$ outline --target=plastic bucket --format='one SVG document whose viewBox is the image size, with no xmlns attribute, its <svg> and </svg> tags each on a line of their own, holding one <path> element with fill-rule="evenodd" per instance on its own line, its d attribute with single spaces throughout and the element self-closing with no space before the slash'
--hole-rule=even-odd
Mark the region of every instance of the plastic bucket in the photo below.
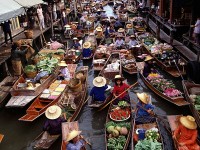
<svg viewBox="0 0 200 150">
<path fill-rule="evenodd" d="M 138 133 L 138 139 L 140 140 L 144 140 L 145 138 L 145 134 L 146 130 L 144 129 L 139 129 L 138 131 L 139 135 Z"/>
</svg>

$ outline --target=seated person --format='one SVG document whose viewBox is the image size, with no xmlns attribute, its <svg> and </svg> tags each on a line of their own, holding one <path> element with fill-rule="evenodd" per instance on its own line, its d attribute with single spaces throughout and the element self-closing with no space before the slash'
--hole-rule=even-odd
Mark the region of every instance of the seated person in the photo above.
<svg viewBox="0 0 200 150">
<path fill-rule="evenodd" d="M 132 35 L 130 36 L 130 40 L 128 44 L 128 48 L 130 49 L 137 45 L 137 43 L 135 39 L 135 37 L 136 36 Z"/>
<path fill-rule="evenodd" d="M 73 48 L 77 50 L 80 50 L 81 48 L 81 46 L 77 37 L 74 37 L 73 40 L 74 41 Z"/>
<path fill-rule="evenodd" d="M 154 74 L 156 71 L 153 67 L 153 61 L 151 60 L 154 58 L 148 55 L 147 57 L 146 55 L 145 61 L 144 59 L 145 65 L 143 71 L 143 75 L 144 77 L 148 77 L 149 74 L 153 72 Z"/>
<path fill-rule="evenodd" d="M 49 72 L 47 71 L 40 70 L 39 72 L 34 79 L 34 83 L 35 83 L 39 82 L 41 78 L 49 75 Z"/>
<path fill-rule="evenodd" d="M 62 61 L 57 65 L 60 66 L 60 74 L 58 76 L 58 80 L 70 80 L 71 76 L 69 71 L 67 67 L 67 65 L 65 61 Z"/>
<path fill-rule="evenodd" d="M 116 41 L 115 42 L 115 48 L 119 48 L 117 49 L 123 48 L 123 47 L 125 43 L 121 36 L 118 36 Z"/>
<path fill-rule="evenodd" d="M 197 143 L 197 135 L 198 137 L 197 125 L 194 118 L 193 117 L 188 115 L 189 116 L 184 116 L 180 117 L 180 122 L 179 126 L 175 130 L 173 136 L 173 140 L 174 138 L 176 142 L 177 141 L 178 146 L 178 150 L 200 150 L 200 146 Z"/>
<path fill-rule="evenodd" d="M 113 26 L 110 26 L 106 27 L 106 29 L 104 35 L 105 33 L 105 37 L 109 38 L 107 37 L 113 37 L 115 33 L 115 31 Z"/>
<path fill-rule="evenodd" d="M 97 101 L 102 102 L 106 100 L 105 93 L 105 92 L 108 87 L 106 84 L 106 79 L 104 77 L 98 76 L 100 77 L 96 77 L 93 81 L 93 84 L 94 86 L 90 92 L 90 96 L 92 96 L 95 101 Z"/>
<path fill-rule="evenodd" d="M 133 25 L 130 23 L 126 25 L 126 34 L 130 36 L 135 34 L 134 33 Z"/>
<path fill-rule="evenodd" d="M 91 57 L 92 53 L 92 51 L 90 47 L 91 47 L 91 43 L 90 42 L 86 42 L 83 44 L 83 48 L 82 55 L 84 57 Z"/>
<path fill-rule="evenodd" d="M 136 120 L 135 118 L 136 124 L 142 124 L 146 123 L 155 122 L 155 118 L 156 117 L 150 116 L 154 114 L 153 111 L 154 108 L 153 105 L 149 104 L 150 99 L 149 99 L 150 97 L 145 93 L 137 93 L 137 98 L 138 96 L 139 101 L 136 106 L 136 111 L 135 109 L 136 116 Z"/>
<path fill-rule="evenodd" d="M 124 28 L 119 28 L 118 31 L 118 35 L 120 35 L 125 36 L 125 32 Z"/>
<path fill-rule="evenodd" d="M 48 107 L 46 111 L 45 112 L 45 116 L 46 116 L 48 120 L 45 123 L 43 127 L 43 131 L 47 131 L 50 135 L 55 135 L 62 134 L 62 131 L 61 126 L 62 122 L 63 122 L 67 121 L 63 118 L 61 116 L 62 111 L 60 107 L 56 105 L 55 105 Z"/>
</svg>

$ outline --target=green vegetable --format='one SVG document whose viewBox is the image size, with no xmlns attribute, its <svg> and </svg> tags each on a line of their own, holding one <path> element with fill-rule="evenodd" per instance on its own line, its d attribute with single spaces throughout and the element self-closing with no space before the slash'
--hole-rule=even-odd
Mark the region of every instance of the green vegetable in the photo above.
<svg viewBox="0 0 200 150">
<path fill-rule="evenodd" d="M 162 150 L 162 144 L 156 141 L 155 142 L 151 140 L 143 139 L 145 140 L 142 140 L 138 141 L 138 142 L 135 146 L 135 150 Z"/>
<path fill-rule="evenodd" d="M 197 95 L 195 99 L 195 104 L 200 105 L 200 95 Z"/>
<path fill-rule="evenodd" d="M 29 72 L 33 72 L 37 71 L 37 70 L 36 66 L 32 65 L 27 65 L 24 70 L 25 70 L 25 73 Z"/>
<path fill-rule="evenodd" d="M 123 108 L 129 105 L 128 104 L 126 101 L 120 101 L 118 104 L 119 107 Z"/>
<path fill-rule="evenodd" d="M 109 138 L 108 140 L 107 147 L 108 145 L 108 150 L 123 150 L 123 148 L 126 142 L 126 137 L 124 136 L 120 136 L 117 138 Z"/>
</svg>

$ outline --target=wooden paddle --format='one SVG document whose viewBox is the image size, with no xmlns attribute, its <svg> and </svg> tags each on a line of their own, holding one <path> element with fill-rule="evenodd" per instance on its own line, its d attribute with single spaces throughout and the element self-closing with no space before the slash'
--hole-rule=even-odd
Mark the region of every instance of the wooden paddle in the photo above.
<svg viewBox="0 0 200 150">
<path fill-rule="evenodd" d="M 0 134 L 0 143 L 1 143 L 4 137 L 4 135 L 2 134 Z"/>
<path fill-rule="evenodd" d="M 103 110 L 105 108 L 111 103 L 125 93 L 130 89 L 138 84 L 138 82 L 137 82 L 133 84 L 123 92 L 113 99 L 106 104 L 101 108 L 97 111 L 99 111 Z"/>
</svg>

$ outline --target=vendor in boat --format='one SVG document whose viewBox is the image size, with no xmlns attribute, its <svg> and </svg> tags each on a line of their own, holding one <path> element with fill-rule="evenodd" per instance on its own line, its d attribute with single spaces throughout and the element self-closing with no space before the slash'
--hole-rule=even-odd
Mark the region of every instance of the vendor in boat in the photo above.
<svg viewBox="0 0 200 150">
<path fill-rule="evenodd" d="M 127 23 L 129 24 L 126 24 L 126 34 L 130 36 L 136 34 L 134 32 L 133 25 L 131 23 Z"/>
<path fill-rule="evenodd" d="M 188 115 L 189 116 L 184 116 L 180 117 L 180 123 L 176 130 L 174 132 L 173 137 L 177 142 L 178 146 L 178 150 L 200 150 L 200 146 L 198 145 L 196 141 L 197 139 L 198 133 L 197 129 L 197 125 L 194 118 L 193 117 Z"/>
<path fill-rule="evenodd" d="M 144 61 L 145 63 L 143 71 L 143 75 L 144 77 L 148 77 L 149 74 L 153 72 L 154 74 L 156 71 L 153 67 L 153 60 L 152 62 L 153 58 L 154 57 L 150 57 L 152 56 L 147 55 Z"/>
<path fill-rule="evenodd" d="M 82 136 L 80 136 L 80 133 L 83 131 L 72 130 L 68 135 L 66 141 L 65 140 L 66 148 L 68 150 L 85 150 L 85 146 L 86 142 L 84 141 Z"/>
<path fill-rule="evenodd" d="M 91 47 L 91 43 L 90 42 L 86 42 L 83 44 L 83 48 L 82 55 L 84 58 L 91 57 L 92 53 L 92 51 L 90 47 Z"/>
<path fill-rule="evenodd" d="M 133 49 L 135 45 L 136 46 L 137 45 L 137 41 L 135 40 L 135 36 L 133 35 L 130 36 L 130 42 L 129 40 L 128 45 L 129 49 Z"/>
<path fill-rule="evenodd" d="M 122 49 L 124 47 L 125 43 L 121 36 L 118 36 L 116 41 L 115 42 L 115 48 L 120 49 Z"/>
<path fill-rule="evenodd" d="M 105 96 L 105 92 L 108 87 L 106 84 L 106 79 L 104 77 L 98 76 L 100 77 L 96 77 L 93 81 L 93 84 L 94 86 L 90 92 L 90 96 L 94 97 L 93 98 L 93 100 L 100 102 L 101 102 L 105 101 L 106 97 Z"/>
<path fill-rule="evenodd" d="M 81 48 L 81 46 L 77 37 L 74 37 L 73 40 L 74 41 L 73 48 L 77 50 L 80 50 Z"/>
<path fill-rule="evenodd" d="M 112 92 L 114 96 L 115 97 L 119 97 L 112 103 L 114 104 L 118 104 L 119 101 L 126 101 L 130 103 L 129 100 L 130 102 L 130 98 L 128 92 L 125 92 L 129 87 L 130 86 L 125 83 L 122 82 L 125 80 L 122 76 L 121 78 L 121 75 L 116 75 L 114 81 L 115 83 L 114 88 Z M 123 93 L 124 92 L 126 93 Z"/>
<path fill-rule="evenodd" d="M 98 26 L 96 29 L 95 35 L 97 40 L 97 45 L 99 45 L 101 40 L 104 38 L 103 30 L 102 27 Z"/>
<path fill-rule="evenodd" d="M 61 126 L 62 122 L 63 122 L 67 121 L 62 117 L 61 116 L 62 111 L 60 107 L 56 105 L 54 105 L 49 107 L 48 107 L 46 111 L 45 110 L 45 115 L 47 118 L 47 119 L 43 127 L 43 130 L 46 131 L 51 135 L 55 135 L 62 134 L 62 131 Z"/>
<path fill-rule="evenodd" d="M 113 26 L 111 25 L 109 26 L 107 26 L 105 32 L 105 36 L 106 38 L 113 37 L 115 35 L 115 31 Z"/>
<path fill-rule="evenodd" d="M 60 66 L 60 72 L 58 76 L 58 80 L 68 80 L 69 81 L 71 77 L 70 73 L 67 67 L 67 65 L 65 61 L 62 61 L 57 65 Z"/>
<path fill-rule="evenodd" d="M 138 93 L 136 94 L 139 100 L 138 104 L 137 102 L 135 113 L 136 113 L 136 120 L 135 118 L 136 124 L 141 124 L 146 123 L 155 122 L 155 117 L 151 116 L 154 114 L 153 109 L 154 109 L 153 105 L 152 105 L 148 102 L 150 102 L 150 96 L 145 93 Z"/>
<path fill-rule="evenodd" d="M 124 28 L 119 28 L 118 31 L 118 35 L 120 35 L 125 36 L 125 32 Z"/>
</svg>

